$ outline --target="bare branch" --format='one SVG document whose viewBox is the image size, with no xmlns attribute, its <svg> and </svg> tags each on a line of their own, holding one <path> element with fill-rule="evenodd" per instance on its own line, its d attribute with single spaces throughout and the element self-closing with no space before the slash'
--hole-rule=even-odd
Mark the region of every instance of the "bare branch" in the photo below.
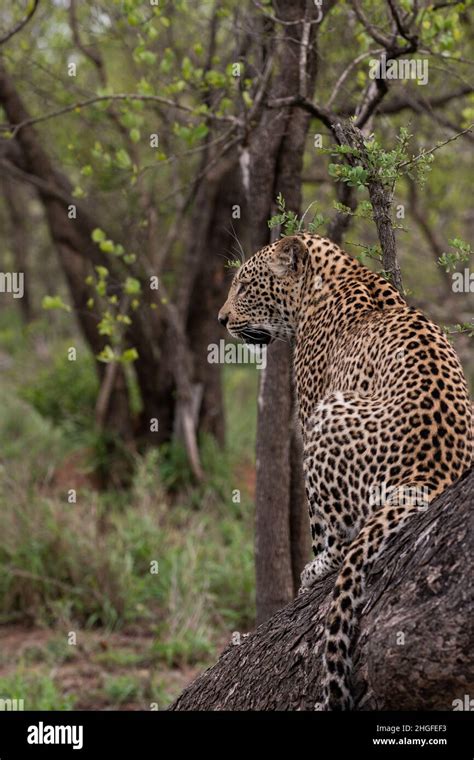
<svg viewBox="0 0 474 760">
<path fill-rule="evenodd" d="M 359 4 L 358 0 L 351 0 L 352 7 L 359 21 L 364 27 L 368 33 L 372 38 L 386 49 L 390 48 L 392 44 L 392 40 L 378 29 L 379 28 L 372 24 L 366 17 Z"/>
<path fill-rule="evenodd" d="M 190 113 L 195 113 L 193 108 L 173 101 L 167 98 L 155 95 L 143 95 L 134 93 L 126 94 L 116 94 L 95 96 L 83 101 L 77 102 L 39 117 L 31 117 L 17 124 L 1 125 L 0 131 L 4 131 L 11 132 L 13 137 L 16 137 L 19 131 L 25 127 L 52 119 L 73 111 L 77 111 L 99 102 L 130 100 L 154 102 L 184 111 Z M 218 116 L 212 113 L 208 113 L 205 117 L 215 121 L 228 122 L 239 125 L 241 124 L 240 119 L 232 116 Z"/>
<path fill-rule="evenodd" d="M 407 109 L 416 110 L 418 106 L 426 110 L 433 108 L 441 107 L 452 101 L 466 96 L 474 92 L 474 86 L 466 85 L 459 89 L 451 91 L 441 95 L 434 96 L 429 99 L 414 96 L 409 93 L 402 97 L 398 96 L 392 97 L 378 110 L 378 113 L 386 115 L 391 114 L 395 114 Z"/>
<path fill-rule="evenodd" d="M 448 129 L 455 134 L 460 132 L 459 126 L 443 115 L 435 111 L 430 113 L 431 118 L 439 125 Z M 460 136 L 469 142 L 474 143 L 474 136 L 471 132 L 467 132 Z"/>
<path fill-rule="evenodd" d="M 18 23 L 5 35 L 0 39 L 0 45 L 4 44 L 25 27 L 26 25 L 31 19 L 36 11 L 39 4 L 39 0 L 34 0 L 33 4 L 30 10 L 25 18 Z"/>
<path fill-rule="evenodd" d="M 4 159 L 0 159 L 0 168 L 13 178 L 19 181 L 26 182 L 32 185 L 44 195 L 55 199 L 66 205 L 74 204 L 78 206 L 77 200 L 67 193 L 59 189 L 57 185 L 44 180 L 37 176 L 24 171 L 8 160 Z"/>
<path fill-rule="evenodd" d="M 401 17 L 400 12 L 394 0 L 387 0 L 393 18 L 398 32 L 409 44 L 414 49 L 416 49 L 418 42 L 418 36 L 414 34 L 411 34 L 409 30 L 405 25 Z"/>
<path fill-rule="evenodd" d="M 410 202 L 410 213 L 429 247 L 433 257 L 437 269 L 441 275 L 442 285 L 446 296 L 452 294 L 450 282 L 445 273 L 441 272 L 438 266 L 438 261 L 445 249 L 443 241 L 441 237 L 436 230 L 431 227 L 427 219 L 427 213 L 425 208 L 420 207 L 418 191 L 415 181 L 408 176 L 406 177 Z"/>
<path fill-rule="evenodd" d="M 295 26 L 301 23 L 301 19 L 292 20 L 292 21 L 279 18 L 269 12 L 269 6 L 265 6 L 261 4 L 258 0 L 252 0 L 254 5 L 261 11 L 263 16 L 268 19 L 283 26 L 289 27 L 290 26 Z M 318 15 L 318 17 L 308 22 L 310 26 L 314 24 L 319 24 L 323 17 Z"/>
<path fill-rule="evenodd" d="M 340 89 L 351 72 L 361 61 L 370 56 L 373 56 L 379 54 L 384 51 L 381 49 L 367 51 L 356 57 L 346 68 L 337 81 L 332 93 L 326 105 L 326 108 L 330 109 L 335 100 Z"/>
<path fill-rule="evenodd" d="M 422 158 L 435 152 L 446 145 L 454 141 L 460 137 L 468 133 L 472 132 L 474 126 L 474 122 L 465 129 L 461 131 L 435 146 L 427 151 L 423 151 L 410 159 L 403 162 L 398 165 L 398 168 L 402 168 L 413 163 Z"/>
<path fill-rule="evenodd" d="M 317 118 L 323 123 L 333 132 L 332 124 L 336 117 L 332 112 L 323 107 L 317 105 L 305 98 L 301 98 L 299 95 L 273 99 L 266 102 L 266 105 L 270 108 L 280 108 L 290 106 L 297 106 L 307 111 L 312 115 Z"/>
<path fill-rule="evenodd" d="M 387 0 L 395 26 L 397 31 L 408 44 L 404 46 L 400 46 L 396 45 L 396 31 L 392 38 L 383 33 L 378 27 L 371 23 L 365 15 L 360 6 L 358 0 L 350 0 L 355 13 L 359 21 L 371 37 L 385 48 L 390 58 L 395 58 L 403 54 L 407 54 L 416 50 L 418 45 L 418 35 L 410 33 L 403 22 L 398 8 L 393 0 Z"/>
<path fill-rule="evenodd" d="M 307 11 L 303 26 L 300 45 L 299 74 L 299 93 L 302 98 L 306 98 L 307 94 L 307 66 L 308 50 L 311 28 L 311 22 L 307 19 Z"/>
<path fill-rule="evenodd" d="M 385 79 L 376 79 L 371 85 L 368 90 L 368 96 L 364 103 L 357 109 L 357 116 L 355 122 L 355 126 L 361 129 L 366 126 L 370 119 L 375 113 L 379 105 L 387 93 L 388 89 Z"/>
<path fill-rule="evenodd" d="M 95 412 L 95 422 L 99 428 L 103 428 L 105 425 L 111 397 L 115 387 L 120 365 L 118 361 L 113 361 L 108 363 L 105 371 L 96 401 Z M 121 316 L 127 313 L 130 303 L 130 296 L 123 294 L 121 300 L 118 312 Z"/>
<path fill-rule="evenodd" d="M 70 24 L 74 42 L 78 49 L 93 63 L 97 70 L 102 85 L 106 86 L 106 78 L 104 66 L 104 62 L 99 50 L 86 45 L 82 41 L 80 36 L 76 11 L 76 0 L 70 0 L 69 13 Z"/>
</svg>

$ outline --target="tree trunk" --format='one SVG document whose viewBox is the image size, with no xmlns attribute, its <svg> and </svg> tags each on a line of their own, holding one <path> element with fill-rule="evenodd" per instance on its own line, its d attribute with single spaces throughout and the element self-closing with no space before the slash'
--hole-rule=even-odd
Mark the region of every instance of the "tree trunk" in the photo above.
<svg viewBox="0 0 474 760">
<path fill-rule="evenodd" d="M 288 425 L 291 418 L 290 367 L 287 345 L 279 340 L 267 353 L 267 366 L 261 373 L 258 406 L 256 461 L 257 482 L 256 499 L 256 532 L 255 536 L 256 592 L 257 624 L 263 622 L 294 597 L 294 583 L 291 550 L 290 523 L 290 489 L 291 479 L 290 448 L 291 434 Z"/>
<path fill-rule="evenodd" d="M 306 515 L 306 499 L 304 491 L 301 454 L 292 433 L 295 415 L 291 389 L 291 350 L 289 345 L 280 341 L 268 348 L 268 365 L 261 379 L 257 437 L 256 536 L 256 575 L 257 623 L 261 622 L 294 597 L 299 584 L 299 575 L 308 558 L 309 542 L 301 529 L 302 515 Z M 269 243 L 268 222 L 277 194 L 282 193 L 289 209 L 299 213 L 301 200 L 301 176 L 304 147 L 310 120 L 309 114 L 299 109 L 283 108 L 279 110 L 266 109 L 252 135 L 249 148 L 250 160 L 249 207 L 253 237 L 253 251 Z M 284 27 L 280 41 L 273 40 L 276 74 L 268 95 L 269 99 L 286 97 L 302 89 L 309 94 L 314 90 L 316 59 L 314 45 L 314 24 L 308 31 L 307 48 L 299 44 L 306 32 L 302 23 Z M 299 0 L 293 4 L 277 3 L 274 10 L 278 17 L 288 21 L 308 20 L 306 0 Z"/>
<path fill-rule="evenodd" d="M 224 338 L 226 333 L 217 321 L 217 313 L 225 300 L 229 285 L 226 267 L 227 260 L 241 259 L 241 253 L 238 247 L 241 243 L 245 245 L 244 212 L 244 201 L 237 161 L 235 162 L 220 180 L 216 190 L 203 194 L 208 199 L 204 202 L 210 206 L 209 221 L 194 254 L 199 266 L 190 293 L 186 327 L 188 339 L 193 355 L 193 380 L 202 390 L 202 398 L 199 413 L 199 430 L 211 435 L 223 446 L 225 437 L 225 421 L 221 373 L 222 366 L 208 363 L 208 346 Z M 240 218 L 232 218 L 232 208 L 240 206 Z M 194 239 L 196 235 L 193 223 L 191 228 Z M 203 206 L 198 206 L 195 213 L 200 213 Z M 205 180 L 203 184 L 204 190 L 208 184 Z"/>
<path fill-rule="evenodd" d="M 111 257 L 107 257 L 91 239 L 93 228 L 102 226 L 90 211 L 72 198 L 70 181 L 53 166 L 35 131 L 30 125 L 26 125 L 17 134 L 14 141 L 16 151 L 8 150 L 8 157 L 16 162 L 6 165 L 17 172 L 18 179 L 26 179 L 36 186 L 45 211 L 52 239 L 56 246 L 60 263 L 67 281 L 79 325 L 94 356 L 102 350 L 107 340 L 97 332 L 97 324 L 101 317 L 99 310 L 87 308 L 86 303 L 93 294 L 84 281 L 93 264 L 107 266 L 118 282 L 123 274 L 114 270 L 120 265 Z M 131 441 L 134 436 L 146 443 L 158 444 L 171 439 L 175 421 L 177 374 L 174 359 L 176 355 L 176 336 L 162 308 L 159 314 L 136 312 L 127 334 L 130 344 L 137 349 L 139 356 L 134 367 L 140 389 L 143 408 L 139 430 L 133 430 L 127 386 L 122 366 L 117 367 L 103 425 L 123 441 Z M 28 119 L 28 114 L 11 78 L 0 63 L 0 101 L 11 124 L 18 124 Z M 106 370 L 103 363 L 97 361 L 97 370 L 102 384 Z M 72 204 L 76 209 L 76 218 L 70 218 L 67 211 Z M 158 420 L 158 432 L 151 431 L 153 421 Z M 131 266 L 130 273 L 143 279 L 143 273 L 134 271 Z M 144 288 L 144 298 L 151 298 L 150 288 Z M 180 367 L 182 385 L 187 379 Z"/>
<path fill-rule="evenodd" d="M 24 217 L 28 218 L 27 206 L 28 200 L 25 193 L 21 191 L 17 184 L 6 176 L 2 176 L 1 182 L 10 222 L 10 235 L 15 271 L 24 274 L 24 289 L 23 296 L 18 300 L 24 324 L 28 324 L 33 318 L 33 314 L 30 290 L 30 282 L 28 262 L 28 256 L 30 245 L 30 240 Z"/>
<path fill-rule="evenodd" d="M 105 345 L 104 337 L 98 334 L 97 323 L 101 316 L 93 309 L 87 309 L 87 302 L 92 294 L 85 280 L 90 271 L 90 262 L 84 255 L 84 251 L 90 251 L 90 259 L 94 260 L 98 250 L 91 240 L 92 225 L 88 217 L 78 214 L 75 219 L 68 217 L 68 205 L 57 197 L 62 193 L 70 195 L 70 185 L 67 179 L 55 170 L 48 156 L 43 149 L 32 126 L 25 126 L 14 139 L 20 149 L 23 163 L 21 168 L 42 181 L 43 186 L 51 188 L 51 192 L 40 188 L 39 193 L 46 215 L 52 239 L 56 246 L 60 263 L 69 287 L 79 325 L 94 355 L 98 354 Z M 120 439 L 127 441 L 132 439 L 132 423 L 126 384 L 121 366 L 117 371 L 115 384 L 109 399 L 105 422 Z M 11 124 L 18 124 L 27 119 L 28 114 L 12 80 L 0 64 L 0 102 Z M 97 369 L 100 381 L 104 379 L 105 367 L 103 363 L 97 362 Z"/>
<path fill-rule="evenodd" d="M 354 646 L 353 690 L 356 710 L 452 710 L 464 696 L 474 694 L 474 472 L 472 468 L 423 511 L 417 512 L 387 548 L 369 576 L 366 601 L 361 615 L 359 636 Z M 320 697 L 319 679 L 326 615 L 335 578 L 334 573 L 273 616 L 239 644 L 228 646 L 216 664 L 196 679 L 171 706 L 171 710 L 311 710 Z"/>
<path fill-rule="evenodd" d="M 357 158 L 350 155 L 347 157 L 350 164 L 355 165 L 361 164 L 368 172 L 368 178 L 367 187 L 372 208 L 373 219 L 376 226 L 381 250 L 381 255 L 384 271 L 389 277 L 391 282 L 403 296 L 403 289 L 401 272 L 397 254 L 395 231 L 392 223 L 391 212 L 393 197 L 393 181 L 391 187 L 378 178 L 373 172 L 369 161 L 362 131 L 349 122 L 338 122 L 333 125 L 333 131 L 340 145 L 348 146 L 357 150 L 358 154 Z"/>
</svg>

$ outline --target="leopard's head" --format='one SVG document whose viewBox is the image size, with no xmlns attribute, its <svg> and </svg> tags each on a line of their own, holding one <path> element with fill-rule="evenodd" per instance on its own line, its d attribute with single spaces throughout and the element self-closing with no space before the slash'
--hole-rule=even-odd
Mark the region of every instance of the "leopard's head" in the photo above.
<svg viewBox="0 0 474 760">
<path fill-rule="evenodd" d="M 267 344 L 276 339 L 288 340 L 294 333 L 299 306 L 302 280 L 309 251 L 303 241 L 296 235 L 282 239 L 260 250 L 244 263 L 237 272 L 231 285 L 227 299 L 218 316 L 220 323 L 226 327 L 231 335 L 251 344 Z"/>
</svg>

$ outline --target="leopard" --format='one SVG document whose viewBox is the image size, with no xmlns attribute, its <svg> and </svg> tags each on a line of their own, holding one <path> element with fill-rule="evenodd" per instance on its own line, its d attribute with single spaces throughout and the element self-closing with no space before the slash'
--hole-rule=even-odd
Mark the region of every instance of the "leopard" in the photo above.
<svg viewBox="0 0 474 760">
<path fill-rule="evenodd" d="M 327 238 L 308 232 L 296 232 L 266 245 L 243 262 L 235 274 L 218 319 L 232 337 L 254 345 L 267 346 L 281 339 L 291 345 L 298 414 L 302 438 L 303 464 L 314 558 L 302 571 L 300 593 L 305 593 L 317 582 L 334 572 L 335 579 L 326 620 L 322 660 L 321 696 L 312 704 L 315 710 L 355 710 L 351 686 L 353 647 L 370 573 L 377 559 L 414 514 L 426 509 L 439 494 L 463 475 L 472 463 L 472 411 L 466 379 L 459 359 L 443 330 L 405 299 L 386 274 L 375 272 Z"/>
</svg>

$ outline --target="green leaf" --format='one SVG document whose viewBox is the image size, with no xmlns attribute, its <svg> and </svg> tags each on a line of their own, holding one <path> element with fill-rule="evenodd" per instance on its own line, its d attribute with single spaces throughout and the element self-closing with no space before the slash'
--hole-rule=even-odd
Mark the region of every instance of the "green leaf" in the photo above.
<svg viewBox="0 0 474 760">
<path fill-rule="evenodd" d="M 130 12 L 127 17 L 127 20 L 130 26 L 137 27 L 140 23 L 140 18 L 138 14 L 136 13 Z"/>
<path fill-rule="evenodd" d="M 103 230 L 99 228 L 95 228 L 92 232 L 91 237 L 93 241 L 98 243 L 105 240 L 106 239 L 106 235 L 104 231 Z"/>
<path fill-rule="evenodd" d="M 129 363 L 137 360 L 140 357 L 136 348 L 130 348 L 123 351 L 119 360 L 124 363 Z"/>
<path fill-rule="evenodd" d="M 185 56 L 182 62 L 181 69 L 183 77 L 187 82 L 192 78 L 194 70 L 193 65 L 189 57 Z"/>
<path fill-rule="evenodd" d="M 143 76 L 139 81 L 137 86 L 137 90 L 138 94 L 145 95 L 152 95 L 154 91 L 153 87 Z"/>
<path fill-rule="evenodd" d="M 194 128 L 192 135 L 193 139 L 197 141 L 203 138 L 208 134 L 209 130 L 209 129 L 206 124 L 203 123 Z"/>
<path fill-rule="evenodd" d="M 137 57 L 140 63 L 143 63 L 148 65 L 152 65 L 156 62 L 156 58 L 157 58 L 156 54 L 148 50 L 144 50 L 138 53 Z"/>
<path fill-rule="evenodd" d="M 86 195 L 85 191 L 79 186 L 75 186 L 74 191 L 73 189 L 72 196 L 75 198 L 84 198 Z"/>
<path fill-rule="evenodd" d="M 101 352 L 96 356 L 97 360 L 106 363 L 110 363 L 116 359 L 114 352 L 110 345 L 107 344 Z"/>
<path fill-rule="evenodd" d="M 134 143 L 138 143 L 140 139 L 141 135 L 140 130 L 135 127 L 131 129 L 129 133 L 131 141 Z"/>
<path fill-rule="evenodd" d="M 71 307 L 63 302 L 62 297 L 58 295 L 56 296 L 44 296 L 42 300 L 42 308 L 46 310 L 63 310 L 69 312 L 71 311 Z"/>
<path fill-rule="evenodd" d="M 124 292 L 129 295 L 135 295 L 141 293 L 141 285 L 139 281 L 135 278 L 131 277 L 127 277 L 124 284 Z"/>
<path fill-rule="evenodd" d="M 131 159 L 129 155 L 125 149 L 122 148 L 117 151 L 115 158 L 119 168 L 124 169 L 129 169 L 132 165 Z"/>
<path fill-rule="evenodd" d="M 215 70 L 211 70 L 205 73 L 205 78 L 206 82 L 212 87 L 219 88 L 223 88 L 227 84 L 227 80 L 226 76 L 222 72 Z"/>
<path fill-rule="evenodd" d="M 102 320 L 98 323 L 97 328 L 100 335 L 105 335 L 110 337 L 114 335 L 115 331 L 115 327 L 114 322 L 112 315 L 109 311 L 106 311 L 103 316 Z"/>
<path fill-rule="evenodd" d="M 112 240 L 108 239 L 99 243 L 99 246 L 100 250 L 106 253 L 113 253 L 114 251 L 114 244 Z"/>
</svg>

